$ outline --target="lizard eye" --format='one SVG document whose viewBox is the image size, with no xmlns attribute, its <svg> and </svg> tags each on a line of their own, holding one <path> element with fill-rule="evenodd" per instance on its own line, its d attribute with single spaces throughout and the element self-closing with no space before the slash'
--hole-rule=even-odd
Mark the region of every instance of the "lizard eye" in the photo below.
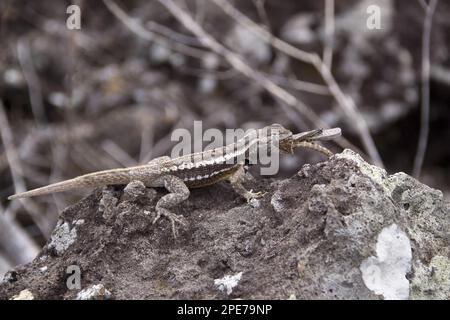
<svg viewBox="0 0 450 320">
<path fill-rule="evenodd" d="M 271 125 L 270 126 L 270 131 L 272 134 L 281 132 L 284 128 L 279 124 L 275 123 Z"/>
</svg>

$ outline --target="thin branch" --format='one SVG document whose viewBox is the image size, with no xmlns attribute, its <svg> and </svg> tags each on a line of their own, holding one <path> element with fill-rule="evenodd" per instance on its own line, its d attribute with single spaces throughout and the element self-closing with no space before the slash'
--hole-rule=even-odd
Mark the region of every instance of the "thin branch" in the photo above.
<svg viewBox="0 0 450 320">
<path fill-rule="evenodd" d="M 4 108 L 3 102 L 0 99 L 0 133 L 5 149 L 6 158 L 9 165 L 14 186 L 16 192 L 22 192 L 26 191 L 26 187 L 23 178 L 22 169 L 19 163 L 19 158 L 16 149 L 13 144 L 13 138 L 11 129 Z"/>
<path fill-rule="evenodd" d="M 85 168 L 90 171 L 97 171 L 103 168 L 115 168 L 122 165 L 119 161 L 112 157 L 105 151 L 103 152 L 99 149 L 91 145 L 86 142 L 80 142 L 74 146 L 74 149 L 78 154 L 79 152 L 77 160 L 82 159 L 83 163 L 79 164 L 81 168 Z M 106 153 L 109 156 L 105 156 Z M 87 169 L 91 167 L 93 169 Z"/>
<path fill-rule="evenodd" d="M 271 93 L 275 97 L 298 111 L 312 123 L 318 127 L 328 128 L 328 125 L 322 121 L 318 115 L 302 102 L 290 93 L 282 88 L 258 71 L 249 66 L 241 57 L 221 44 L 209 34 L 187 13 L 171 0 L 157 0 L 170 11 L 175 18 L 176 18 L 190 31 L 195 35 L 204 46 L 208 47 L 217 54 L 221 56 L 237 70 Z M 341 146 L 346 147 L 355 147 L 347 140 L 343 138 L 338 141 Z"/>
<path fill-rule="evenodd" d="M 54 183 L 62 180 L 61 169 L 61 165 L 65 163 L 68 155 L 67 149 L 67 145 L 60 143 L 56 140 L 51 142 L 51 156 L 52 162 L 50 167 L 51 171 L 48 180 L 45 184 Z M 56 208 L 56 214 L 62 210 L 67 207 L 67 203 L 64 201 L 64 197 L 58 194 L 53 194 L 54 203 Z"/>
<path fill-rule="evenodd" d="M 140 37 L 146 40 L 155 42 L 163 46 L 170 46 L 170 45 L 165 37 L 160 36 L 153 32 L 143 27 L 139 20 L 131 17 L 124 12 L 114 1 L 110 0 L 103 0 L 104 4 L 113 15 L 117 18 L 131 31 Z M 200 59 L 207 53 L 203 50 L 191 47 L 184 44 L 183 42 L 179 42 L 179 36 L 177 36 L 171 44 L 171 48 L 185 55 L 194 57 Z M 166 36 L 173 36 L 173 33 L 165 33 Z"/>
<path fill-rule="evenodd" d="M 27 84 L 29 95 L 31 107 L 34 116 L 37 121 L 47 123 L 45 114 L 43 100 L 42 91 L 39 79 L 34 68 L 33 61 L 28 43 L 26 43 L 26 40 L 20 39 L 17 44 L 17 54 L 19 63 L 22 69 L 25 80 Z"/>
<path fill-rule="evenodd" d="M 4 108 L 3 103 L 0 99 L 0 135 L 4 145 L 7 159 L 10 169 L 15 191 L 17 193 L 26 191 L 26 185 L 22 173 L 23 173 L 17 151 L 13 143 L 13 136 Z M 21 203 L 30 215 L 32 219 L 36 224 L 41 232 L 47 237 L 51 232 L 51 227 L 49 223 L 40 213 L 37 207 L 28 199 L 22 199 Z M 6 212 L 9 215 L 8 209 Z"/>
<path fill-rule="evenodd" d="M 226 0 L 213 0 L 222 10 L 240 24 L 253 32 L 262 39 L 273 46 L 275 48 L 296 59 L 313 65 L 321 75 L 333 96 L 346 115 L 356 127 L 364 146 L 372 160 L 378 166 L 383 167 L 382 161 L 372 137 L 366 121 L 358 110 L 352 98 L 344 94 L 334 78 L 329 68 L 325 65 L 317 54 L 307 52 L 297 48 L 282 40 L 276 37 L 253 21 L 236 9 Z"/>
<path fill-rule="evenodd" d="M 333 47 L 334 27 L 335 29 L 334 20 L 334 11 L 335 5 L 334 0 L 325 0 L 325 33 L 324 44 L 323 57 L 323 61 L 327 68 L 331 70 L 332 66 L 333 51 Z"/>
<path fill-rule="evenodd" d="M 420 177 L 427 148 L 429 132 L 430 96 L 430 87 L 429 83 L 430 75 L 430 51 L 431 33 L 433 16 L 438 2 L 438 0 L 431 0 L 429 4 L 426 8 L 422 37 L 422 45 L 421 80 L 422 84 L 421 91 L 421 116 L 419 137 L 418 144 L 415 156 L 413 170 L 413 177 Z"/>
<path fill-rule="evenodd" d="M 298 91 L 311 93 L 313 94 L 326 96 L 330 96 L 330 91 L 328 87 L 323 85 L 305 81 L 299 80 L 293 77 L 283 76 L 264 72 L 260 72 L 264 75 L 280 86 L 287 87 Z M 212 70 L 207 70 L 203 68 L 196 68 L 183 66 L 177 69 L 182 73 L 198 77 L 203 77 L 206 75 L 210 76 L 217 80 L 227 80 L 232 78 L 237 75 L 237 71 L 233 68 L 224 71 Z"/>
<path fill-rule="evenodd" d="M 180 73 L 189 75 L 201 78 L 205 77 L 206 75 L 216 80 L 222 81 L 227 80 L 233 79 L 239 73 L 233 68 L 221 71 L 219 70 L 210 70 L 203 68 L 198 68 L 186 66 L 182 66 L 177 69 Z"/>
<path fill-rule="evenodd" d="M 7 254 L 13 264 L 16 265 L 26 263 L 32 260 L 39 252 L 39 247 L 36 243 L 26 232 L 10 215 L 6 215 L 0 212 L 0 246 Z M 3 211 L 1 207 L 0 211 Z"/>
<path fill-rule="evenodd" d="M 141 135 L 140 148 L 139 159 L 139 163 L 141 163 L 142 164 L 144 159 L 146 155 L 151 154 L 151 150 L 152 150 L 154 142 L 154 131 L 152 126 L 146 126 L 142 128 Z"/>
<path fill-rule="evenodd" d="M 269 19 L 267 13 L 265 9 L 265 1 L 267 0 L 253 0 L 253 2 L 257 10 L 259 16 L 262 22 L 266 27 L 269 30 L 271 30 L 271 27 Z"/>
<path fill-rule="evenodd" d="M 206 15 L 206 7 L 204 4 L 204 0 L 196 0 L 195 3 L 195 21 L 197 21 L 197 23 L 201 24 L 204 22 Z"/>
<path fill-rule="evenodd" d="M 418 0 L 418 1 L 421 6 L 425 11 L 428 10 L 428 5 L 426 1 L 424 0 Z"/>
<path fill-rule="evenodd" d="M 105 140 L 101 145 L 104 150 L 116 161 L 120 163 L 122 166 L 127 167 L 133 166 L 137 165 L 137 163 L 129 154 L 113 141 L 111 140 Z"/>
<path fill-rule="evenodd" d="M 447 86 L 450 86 L 450 69 L 448 69 L 444 68 L 444 66 L 436 64 L 432 64 L 431 66 L 430 64 L 430 78 L 443 84 Z"/>
<path fill-rule="evenodd" d="M 296 79 L 292 77 L 286 77 L 278 75 L 273 74 L 269 74 L 263 73 L 268 77 L 277 84 L 291 88 L 295 90 L 300 91 L 321 95 L 329 96 L 330 92 L 328 87 L 323 85 L 317 84 Z"/>
<path fill-rule="evenodd" d="M 158 33 L 165 37 L 184 44 L 190 46 L 188 45 L 198 46 L 200 45 L 199 41 L 194 37 L 189 36 L 176 32 L 169 28 L 165 26 L 154 21 L 150 21 L 146 23 L 146 27 L 151 31 Z"/>
</svg>

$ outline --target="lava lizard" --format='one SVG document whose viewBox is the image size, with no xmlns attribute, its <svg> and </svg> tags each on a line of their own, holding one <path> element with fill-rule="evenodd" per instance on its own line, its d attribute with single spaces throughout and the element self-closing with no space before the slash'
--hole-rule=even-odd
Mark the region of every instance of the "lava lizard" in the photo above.
<svg viewBox="0 0 450 320">
<path fill-rule="evenodd" d="M 214 149 L 173 158 L 166 156 L 155 158 L 146 164 L 127 168 L 120 168 L 96 172 L 10 196 L 9 200 L 36 196 L 77 189 L 91 188 L 100 186 L 128 184 L 133 181 L 141 181 L 146 187 L 164 187 L 170 193 L 160 198 L 155 207 L 156 213 L 153 224 L 163 215 L 171 222 L 174 237 L 176 237 L 175 223 L 186 225 L 183 218 L 171 212 L 170 208 L 185 201 L 190 195 L 189 189 L 208 186 L 224 180 L 229 180 L 234 190 L 248 201 L 263 196 L 262 192 L 254 192 L 246 190 L 243 185 L 245 174 L 244 168 L 250 156 L 249 152 L 256 144 L 268 147 L 275 147 L 283 153 L 292 153 L 296 147 L 302 147 L 312 149 L 322 153 L 329 157 L 334 153 L 323 147 L 313 142 L 315 141 L 332 139 L 341 135 L 341 130 L 337 128 L 329 129 L 320 129 L 294 134 L 277 123 L 261 129 L 252 131 L 234 143 Z"/>
</svg>

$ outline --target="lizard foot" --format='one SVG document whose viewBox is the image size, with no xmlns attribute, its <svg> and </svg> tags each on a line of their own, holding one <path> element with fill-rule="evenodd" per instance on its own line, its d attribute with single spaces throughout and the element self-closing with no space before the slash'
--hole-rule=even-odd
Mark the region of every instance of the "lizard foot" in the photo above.
<svg viewBox="0 0 450 320">
<path fill-rule="evenodd" d="M 154 224 L 158 221 L 161 216 L 163 216 L 169 220 L 171 224 L 173 236 L 176 239 L 178 235 L 178 231 L 176 227 L 175 223 L 177 223 L 183 226 L 187 226 L 187 223 L 183 217 L 175 214 L 164 208 L 159 207 L 161 208 L 157 208 L 157 214 L 155 218 L 152 223 L 153 224 Z"/>
<path fill-rule="evenodd" d="M 246 195 L 245 193 L 245 197 L 247 201 L 248 202 L 249 202 L 254 199 L 257 199 L 262 197 L 267 193 L 262 191 L 258 192 L 253 192 L 253 190 L 249 190 L 251 191 L 247 191 Z"/>
</svg>

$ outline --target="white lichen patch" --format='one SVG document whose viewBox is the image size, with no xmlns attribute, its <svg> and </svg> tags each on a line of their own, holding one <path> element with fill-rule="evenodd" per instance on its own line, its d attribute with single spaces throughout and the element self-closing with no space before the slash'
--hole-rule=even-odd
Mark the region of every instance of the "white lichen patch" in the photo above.
<svg viewBox="0 0 450 320">
<path fill-rule="evenodd" d="M 98 285 L 93 285 L 85 289 L 84 289 L 78 293 L 75 299 L 78 300 L 101 300 L 110 299 L 111 297 L 111 293 L 105 288 L 103 284 L 96 284 Z"/>
<path fill-rule="evenodd" d="M 23 290 L 17 295 L 12 296 L 10 299 L 11 300 L 33 300 L 35 299 L 32 293 L 29 289 L 24 289 L 26 290 Z"/>
<path fill-rule="evenodd" d="M 59 220 L 54 231 L 51 236 L 51 240 L 48 246 L 50 248 L 54 248 L 58 255 L 64 252 L 75 240 L 77 236 L 76 229 L 74 228 L 70 229 L 68 222 L 64 222 L 61 220 Z"/>
<path fill-rule="evenodd" d="M 228 275 L 222 278 L 214 280 L 214 285 L 217 286 L 220 291 L 224 292 L 228 295 L 230 295 L 235 287 L 237 286 L 241 278 L 243 273 L 241 272 L 240 272 L 232 276 Z"/>
<path fill-rule="evenodd" d="M 408 237 L 396 224 L 392 225 L 383 229 L 378 236 L 377 240 L 376 249 L 377 256 L 372 256 L 364 260 L 360 266 L 363 280 L 366 286 L 376 294 L 381 295 L 386 299 L 408 299 L 409 295 L 409 282 L 405 275 L 411 270 L 412 253 L 410 241 Z"/>
</svg>

